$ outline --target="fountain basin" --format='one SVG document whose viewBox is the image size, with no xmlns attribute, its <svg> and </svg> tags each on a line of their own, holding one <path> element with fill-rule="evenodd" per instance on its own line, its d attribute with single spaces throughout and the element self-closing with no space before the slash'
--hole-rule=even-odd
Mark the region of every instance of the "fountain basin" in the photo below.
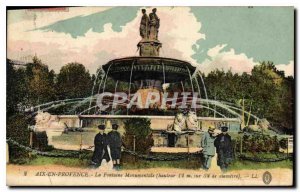
<svg viewBox="0 0 300 192">
<path fill-rule="evenodd" d="M 156 57 L 150 57 L 140 56 L 138 57 L 129 57 L 112 60 L 103 66 L 103 70 L 111 77 L 116 80 L 125 81 L 125 82 L 142 80 L 151 79 L 159 80 L 165 83 L 170 83 L 179 82 L 189 78 L 190 74 L 194 73 L 197 68 L 193 66 L 188 62 L 172 58 Z"/>
<path fill-rule="evenodd" d="M 198 117 L 198 125 L 194 133 L 187 138 L 188 134 L 186 134 L 179 136 L 173 150 L 169 151 L 168 144 L 168 139 L 164 133 L 166 133 L 168 126 L 174 122 L 174 116 L 159 116 L 117 115 L 59 115 L 59 122 L 64 122 L 68 127 L 77 126 L 75 125 L 83 127 L 83 132 L 75 132 L 63 133 L 62 131 L 59 133 L 55 130 L 50 129 L 46 130 L 47 135 L 51 145 L 53 145 L 55 149 L 73 150 L 77 150 L 89 148 L 89 147 L 94 145 L 94 138 L 98 131 L 97 126 L 102 122 L 106 122 L 106 132 L 111 131 L 111 122 L 114 121 L 120 126 L 119 131 L 122 136 L 125 132 L 124 125 L 125 121 L 132 118 L 149 118 L 151 123 L 150 128 L 151 128 L 154 142 L 153 148 L 150 150 L 153 152 L 164 152 L 168 151 L 171 153 L 186 152 L 189 145 L 190 149 L 200 150 L 200 143 L 203 132 L 207 131 L 209 126 L 213 126 L 217 127 L 221 124 L 224 124 L 228 126 L 230 132 L 238 132 L 240 127 L 240 119 L 236 118 L 222 118 L 202 117 Z M 187 139 L 189 139 L 189 144 L 187 147 Z M 74 124 L 74 119 L 77 122 Z"/>
</svg>

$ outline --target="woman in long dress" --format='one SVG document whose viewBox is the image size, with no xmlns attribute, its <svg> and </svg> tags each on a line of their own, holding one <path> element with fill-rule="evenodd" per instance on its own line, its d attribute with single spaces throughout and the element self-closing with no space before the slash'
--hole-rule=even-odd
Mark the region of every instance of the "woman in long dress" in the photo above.
<svg viewBox="0 0 300 192">
<path fill-rule="evenodd" d="M 105 125 L 100 125 L 98 126 L 99 132 L 95 137 L 94 142 L 95 149 L 92 157 L 92 161 L 91 163 L 94 168 L 99 168 L 97 167 L 101 166 L 102 160 L 104 160 L 105 159 L 107 163 L 110 161 L 110 157 L 108 151 L 108 145 L 107 136 L 104 132 L 105 128 Z"/>
</svg>

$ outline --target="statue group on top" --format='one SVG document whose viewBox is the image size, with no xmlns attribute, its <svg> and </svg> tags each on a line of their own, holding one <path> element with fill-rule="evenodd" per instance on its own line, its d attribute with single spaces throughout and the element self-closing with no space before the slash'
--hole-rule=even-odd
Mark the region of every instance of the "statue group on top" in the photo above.
<svg viewBox="0 0 300 192">
<path fill-rule="evenodd" d="M 158 40 L 158 30 L 160 26 L 160 20 L 156 14 L 157 9 L 155 7 L 153 10 L 152 8 L 152 13 L 148 14 L 150 15 L 148 16 L 145 9 L 142 9 L 142 14 L 143 14 L 140 25 L 140 35 L 143 39 L 152 40 Z"/>
</svg>

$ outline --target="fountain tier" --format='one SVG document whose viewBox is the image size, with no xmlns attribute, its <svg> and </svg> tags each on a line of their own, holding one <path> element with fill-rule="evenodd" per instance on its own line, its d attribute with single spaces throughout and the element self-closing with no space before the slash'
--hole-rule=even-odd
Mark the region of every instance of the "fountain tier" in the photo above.
<svg viewBox="0 0 300 192">
<path fill-rule="evenodd" d="M 105 71 L 107 75 L 113 78 L 113 79 L 127 82 L 131 81 L 135 81 L 151 79 L 159 80 L 164 83 L 170 83 L 179 82 L 189 78 L 191 74 L 194 73 L 196 68 L 189 63 L 181 60 L 171 58 L 157 57 L 146 57 L 141 56 L 139 57 L 129 57 L 112 60 L 102 67 L 104 71 Z"/>
</svg>

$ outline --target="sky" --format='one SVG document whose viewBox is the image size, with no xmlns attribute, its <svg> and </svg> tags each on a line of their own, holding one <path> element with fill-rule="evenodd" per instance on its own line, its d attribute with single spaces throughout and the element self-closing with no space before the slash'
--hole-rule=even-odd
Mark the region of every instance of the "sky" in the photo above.
<svg viewBox="0 0 300 192">
<path fill-rule="evenodd" d="M 213 70 L 218 69 L 226 71 L 230 70 L 235 73 L 250 73 L 254 66 L 263 61 L 272 61 L 279 70 L 283 70 L 287 76 L 294 75 L 294 7 L 158 7 L 157 14 L 160 19 L 159 39 L 162 43 L 162 49 L 159 56 L 180 59 L 190 62 L 200 70 L 206 74 Z M 112 59 L 130 56 L 138 56 L 137 43 L 142 39 L 139 35 L 139 25 L 141 17 L 141 9 L 146 8 L 148 14 L 152 11 L 152 7 L 71 7 L 57 11 L 41 10 L 9 10 L 7 14 L 7 58 L 25 61 L 30 60 L 33 55 L 37 55 L 47 65 L 57 73 L 63 65 L 72 62 L 78 62 L 84 64 L 91 73 L 95 73 L 98 68 Z"/>
</svg>

